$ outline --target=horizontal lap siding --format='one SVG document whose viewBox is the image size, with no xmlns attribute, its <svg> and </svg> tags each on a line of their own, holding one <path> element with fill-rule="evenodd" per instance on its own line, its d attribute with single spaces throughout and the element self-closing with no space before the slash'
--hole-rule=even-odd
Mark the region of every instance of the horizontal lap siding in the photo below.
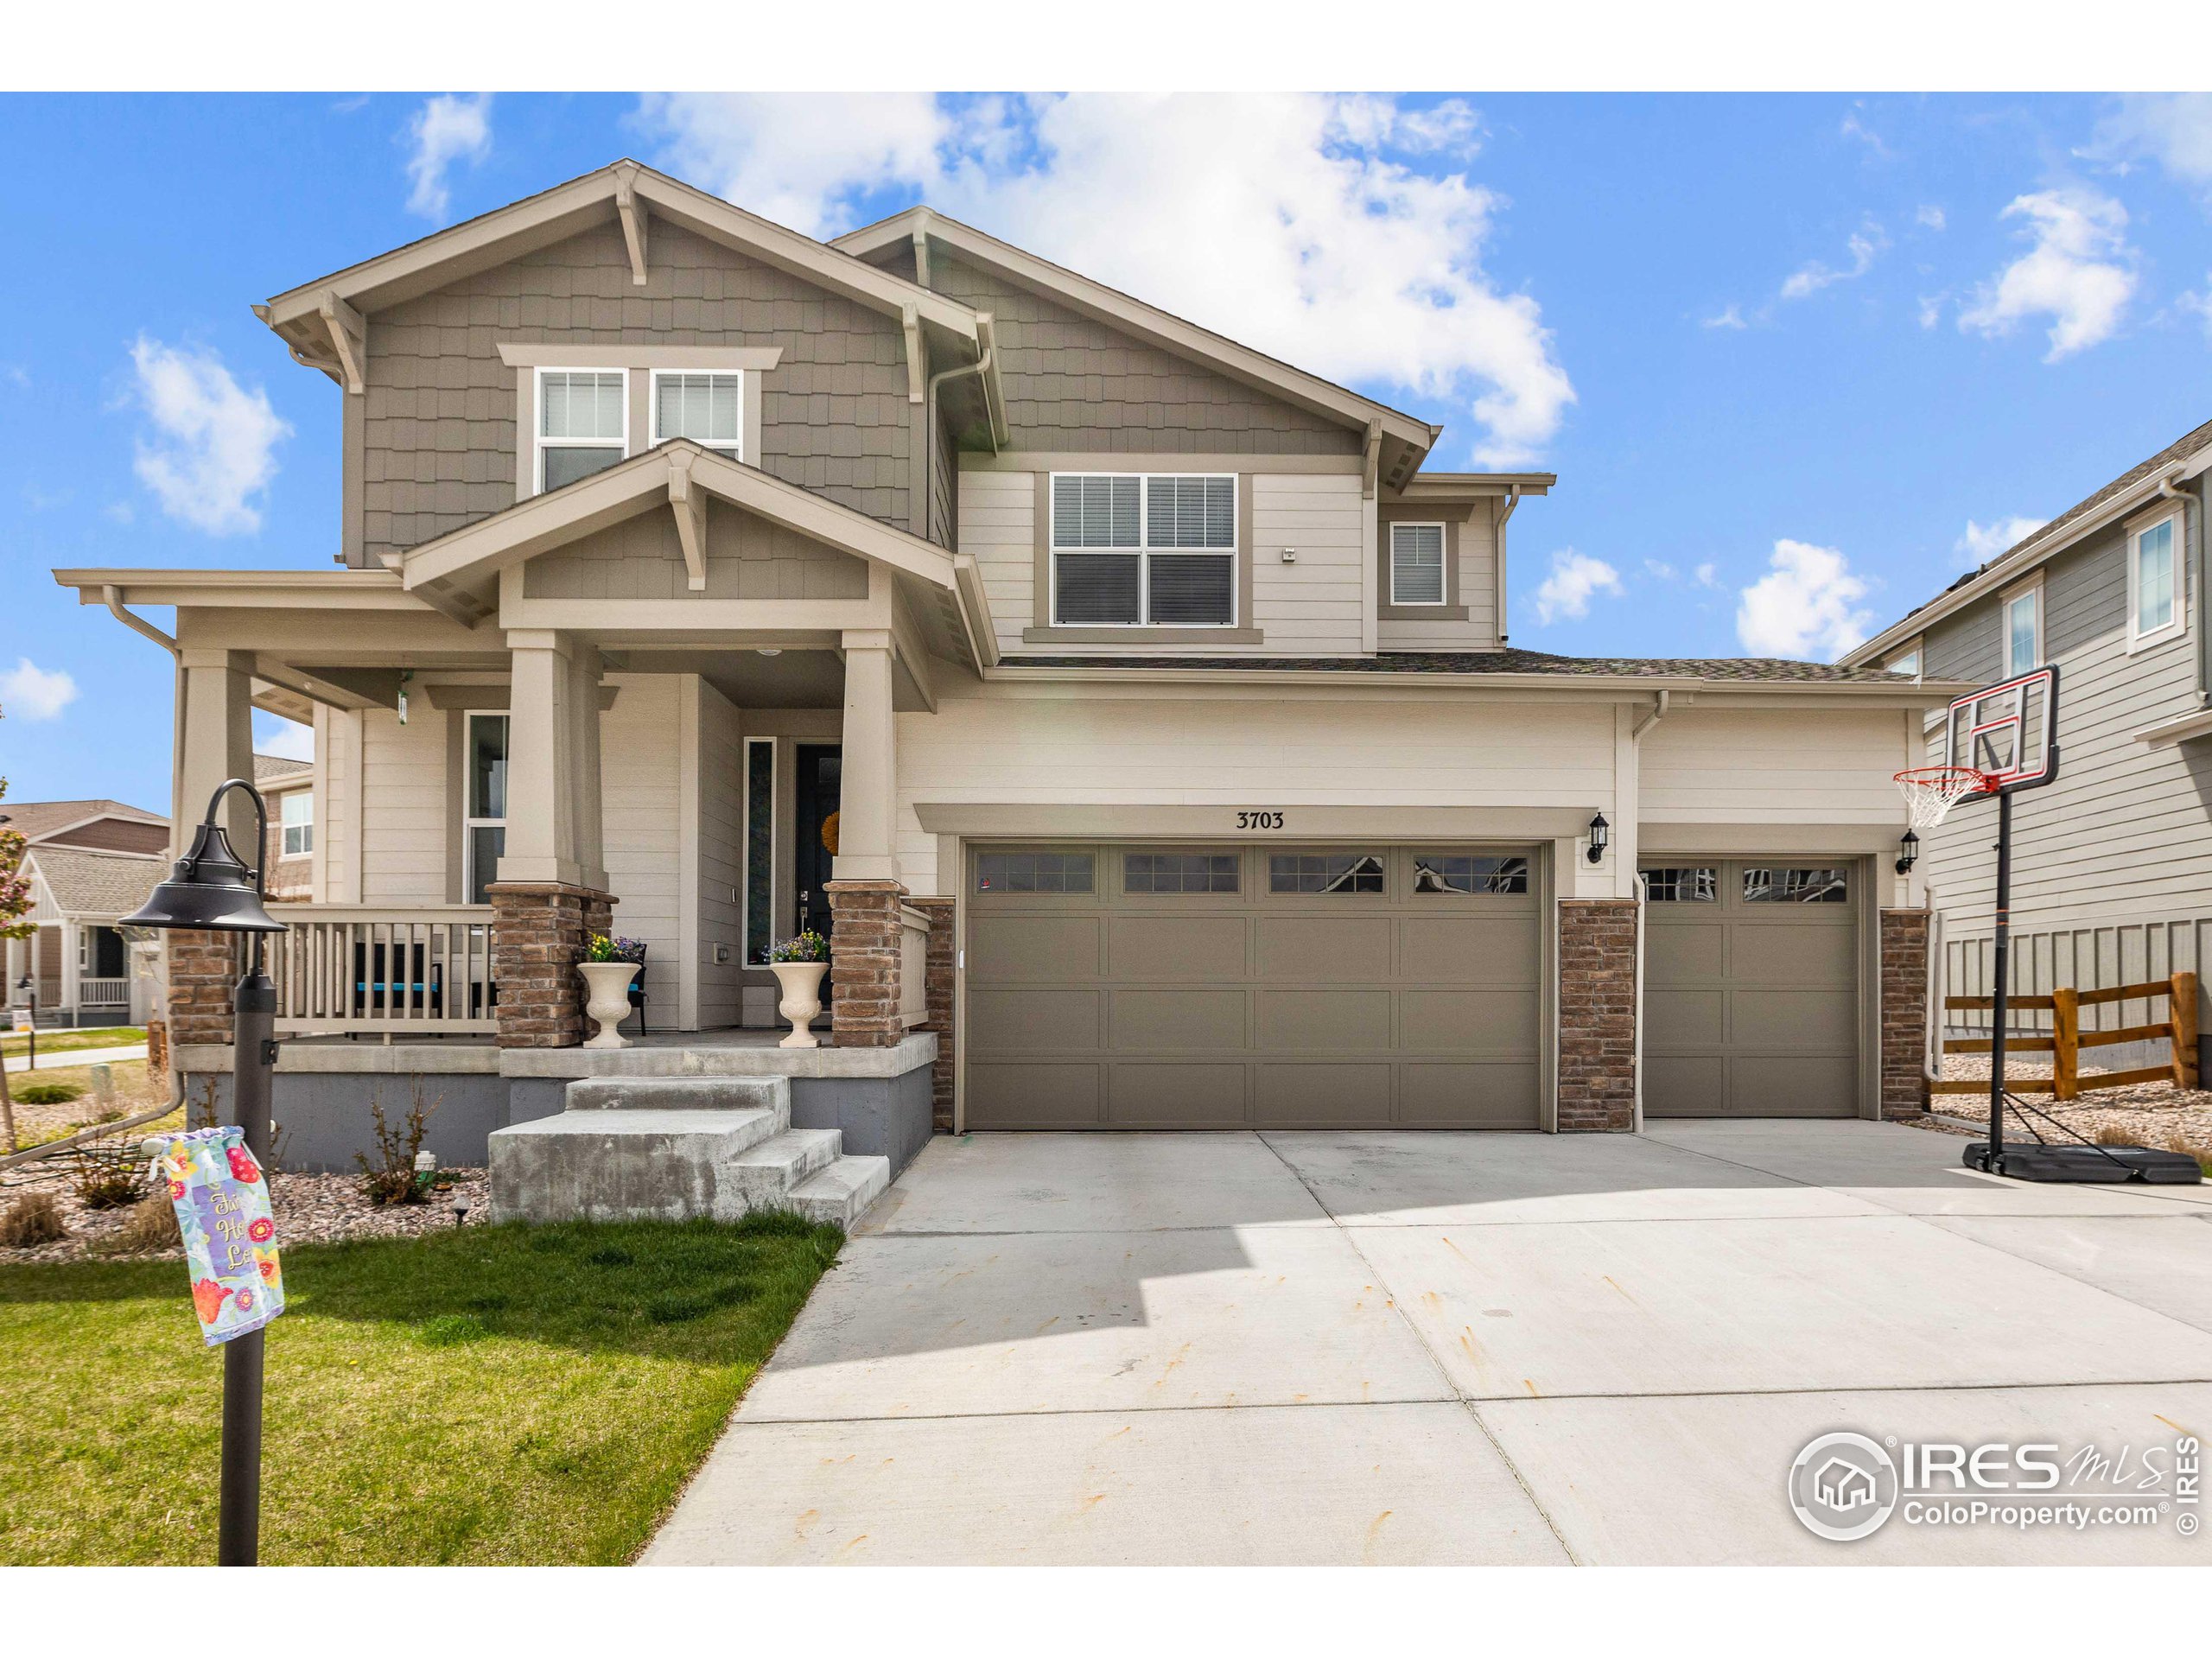
<svg viewBox="0 0 2212 1659">
<path fill-rule="evenodd" d="M 742 910 L 734 899 L 744 880 L 745 754 L 740 712 L 710 684 L 699 686 L 698 758 L 701 821 L 698 839 L 699 935 L 702 944 L 699 1009 L 702 1029 L 736 1024 L 740 1016 L 740 965 L 742 961 Z M 714 963 L 712 946 L 718 942 L 729 945 L 729 961 Z"/>
<path fill-rule="evenodd" d="M 1360 479 L 1353 474 L 1259 474 L 1253 479 L 1252 524 L 1246 531 L 1254 557 L 1253 622 L 1265 635 L 1262 644 L 1245 649 L 1269 655 L 1345 655 L 1359 653 L 1366 556 Z M 1296 549 L 1296 563 L 1285 564 L 1281 556 L 1285 547 Z"/>
<path fill-rule="evenodd" d="M 903 337 L 898 322 L 662 222 L 652 225 L 648 283 L 635 287 L 620 230 L 612 223 L 377 315 L 369 326 L 364 454 L 347 461 L 360 466 L 367 554 L 404 550 L 501 510 L 515 499 L 518 373 L 498 357 L 501 342 L 782 346 L 783 360 L 764 376 L 758 464 L 772 474 L 902 528 L 907 524 L 911 435 Z"/>
<path fill-rule="evenodd" d="M 362 741 L 359 772 L 362 832 L 360 902 L 372 906 L 438 905 L 447 902 L 448 858 L 448 720 L 459 717 L 427 707 L 425 698 L 411 698 L 409 722 L 402 726 L 395 711 L 372 708 L 360 715 Z"/>
<path fill-rule="evenodd" d="M 1717 823 L 1761 819 L 1778 823 L 1896 823 L 1902 833 L 1904 815 L 1891 776 L 1907 764 L 1903 714 L 1895 709 L 1846 710 L 1830 707 L 1815 713 L 1779 709 L 1733 712 L 1694 708 L 1671 711 L 1645 735 L 1639 755 L 1640 814 L 1647 822 Z"/>
<path fill-rule="evenodd" d="M 679 789 L 680 780 L 678 698 L 683 677 L 665 674 L 610 676 L 619 690 L 614 707 L 602 715 L 601 733 L 602 822 L 605 861 L 610 887 L 618 900 L 612 922 L 617 932 L 647 943 L 656 1025 L 675 1021 L 681 963 Z"/>
<path fill-rule="evenodd" d="M 1484 649 L 1498 645 L 1500 628 L 1497 613 L 1497 540 L 1493 503 L 1478 504 L 1468 518 L 1458 524 L 1458 604 L 1467 611 L 1465 621 L 1411 621 L 1385 619 L 1379 623 L 1378 645 L 1382 651 L 1459 650 Z M 1380 556 L 1381 603 L 1389 606 L 1388 522 L 1437 522 L 1465 508 L 1443 509 L 1429 513 L 1415 507 L 1393 505 L 1379 532 L 1384 551 Z"/>
</svg>

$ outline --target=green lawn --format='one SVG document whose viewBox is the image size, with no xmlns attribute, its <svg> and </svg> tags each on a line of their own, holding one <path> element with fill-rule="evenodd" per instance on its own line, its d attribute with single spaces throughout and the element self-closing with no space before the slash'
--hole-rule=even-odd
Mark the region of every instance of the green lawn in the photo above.
<svg viewBox="0 0 2212 1659">
<path fill-rule="evenodd" d="M 36 1033 L 38 1052 L 42 1055 L 83 1049 L 130 1046 L 145 1043 L 147 1034 L 143 1027 L 123 1027 L 41 1030 Z M 0 1053 L 12 1058 L 27 1055 L 31 1033 L 19 1032 L 0 1036 Z"/>
<path fill-rule="evenodd" d="M 841 1245 L 840 1230 L 773 1214 L 740 1222 L 473 1228 L 410 1239 L 286 1250 L 288 1313 L 269 1328 L 261 1553 L 268 1563 L 620 1563 L 639 1550 Z M 202 1346 L 178 1261 L 0 1267 L 0 1563 L 210 1563 L 214 1557 L 221 1357 Z"/>
</svg>

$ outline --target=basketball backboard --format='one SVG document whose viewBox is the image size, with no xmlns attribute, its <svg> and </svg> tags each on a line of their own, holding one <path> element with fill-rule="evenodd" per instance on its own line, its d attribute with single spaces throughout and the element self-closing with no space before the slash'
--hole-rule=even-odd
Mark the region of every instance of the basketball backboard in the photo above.
<svg viewBox="0 0 2212 1659">
<path fill-rule="evenodd" d="M 2008 791 L 2050 783 L 2055 776 L 2057 756 L 2055 741 L 2058 670 L 2047 665 L 1959 697 L 1951 703 L 1945 764 L 1980 772 L 1989 779 L 1986 792 Z"/>
</svg>

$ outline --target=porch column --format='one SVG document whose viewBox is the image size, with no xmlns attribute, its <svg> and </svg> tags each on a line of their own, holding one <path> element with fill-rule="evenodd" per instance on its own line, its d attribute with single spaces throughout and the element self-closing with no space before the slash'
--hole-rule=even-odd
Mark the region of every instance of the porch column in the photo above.
<svg viewBox="0 0 2212 1659">
<path fill-rule="evenodd" d="M 832 908 L 831 1014 L 835 1041 L 840 1046 L 890 1046 L 906 1034 L 899 1017 L 903 898 L 894 846 L 895 725 L 892 702 L 892 636 L 888 631 L 850 631 L 844 633 L 845 680 L 837 849 L 826 892 Z"/>
<path fill-rule="evenodd" d="M 504 1047 L 575 1046 L 588 1034 L 576 966 L 590 933 L 611 931 L 611 906 L 601 846 L 598 683 L 601 670 L 596 651 L 558 632 L 510 631 L 512 690 L 508 733 L 506 838 L 496 880 L 487 889 L 493 909 L 493 975 L 499 989 L 497 1041 Z"/>
<path fill-rule="evenodd" d="M 253 779 L 250 657 L 245 652 L 187 649 L 179 652 L 176 691 L 181 708 L 181 747 L 173 796 L 171 851 L 178 858 L 188 850 L 212 792 L 227 778 Z M 232 1000 L 239 957 L 234 936 L 174 930 L 166 933 L 168 1037 L 171 1043 L 230 1043 L 232 1036 Z M 245 796 L 234 791 L 226 801 L 220 819 L 237 855 L 250 863 L 260 862 L 254 813 Z M 73 984 L 74 949 L 66 947 L 62 968 Z"/>
</svg>

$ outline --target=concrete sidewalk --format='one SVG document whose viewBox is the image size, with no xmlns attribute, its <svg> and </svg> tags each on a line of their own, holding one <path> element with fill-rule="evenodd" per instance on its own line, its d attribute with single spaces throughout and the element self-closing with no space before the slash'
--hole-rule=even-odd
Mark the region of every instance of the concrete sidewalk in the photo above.
<svg viewBox="0 0 2212 1659">
<path fill-rule="evenodd" d="M 1815 1435 L 1843 1426 L 1904 1440 L 2039 1440 L 2113 1450 L 2212 1433 L 2212 1190 L 2023 1187 L 1961 1169 L 1957 1139 L 1892 1125 L 1775 1122 L 1681 1123 L 1635 1137 L 1384 1134 L 976 1136 L 935 1141 L 861 1226 L 645 1557 L 649 1562 L 1157 1563 L 2209 1561 L 2212 1549 L 2168 1526 L 2061 1532 L 1890 1525 L 1859 1544 L 1827 1543 L 1801 1527 L 1783 1497 L 1792 1458 Z"/>
<path fill-rule="evenodd" d="M 72 1051 L 52 1052 L 42 1042 L 35 1062 L 28 1062 L 22 1054 L 11 1053 L 6 1057 L 5 1066 L 11 1075 L 28 1071 L 41 1071 L 85 1066 L 99 1063 L 116 1063 L 147 1059 L 149 1051 L 143 1043 L 136 1046 Z"/>
</svg>

